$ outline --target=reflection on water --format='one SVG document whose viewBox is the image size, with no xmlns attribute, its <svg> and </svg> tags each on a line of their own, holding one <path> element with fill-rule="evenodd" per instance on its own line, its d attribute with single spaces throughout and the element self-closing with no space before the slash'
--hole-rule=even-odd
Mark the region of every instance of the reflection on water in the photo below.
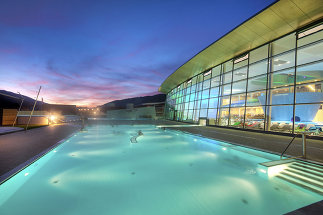
<svg viewBox="0 0 323 215">
<path fill-rule="evenodd" d="M 156 215 L 177 214 L 282 214 L 317 201 L 323 198 L 306 191 L 298 189 L 273 178 L 269 179 L 260 177 L 256 164 L 278 158 L 277 156 L 178 132 L 157 129 L 153 126 L 107 126 L 89 126 L 86 132 L 77 134 L 14 177 L 0 186 L 0 207 L 1 215 L 30 214 L 36 215 L 41 214 L 71 214 L 152 214 Z M 132 134 L 136 134 L 140 129 L 144 135 L 137 138 L 137 143 L 132 144 L 130 140 Z"/>
</svg>

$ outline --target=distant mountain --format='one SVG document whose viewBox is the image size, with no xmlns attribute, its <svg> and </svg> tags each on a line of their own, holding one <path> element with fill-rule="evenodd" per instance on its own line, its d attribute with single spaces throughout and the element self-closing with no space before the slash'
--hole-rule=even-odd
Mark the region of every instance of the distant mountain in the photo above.
<svg viewBox="0 0 323 215">
<path fill-rule="evenodd" d="M 35 100 L 27 96 L 17 94 L 9 91 L 1 90 L 0 91 L 0 109 L 19 109 L 19 107 L 21 103 L 22 98 L 24 99 L 23 102 L 21 110 L 24 111 L 31 111 L 33 107 Z M 35 109 L 36 111 L 39 110 L 47 111 L 51 113 L 55 113 L 67 115 L 73 115 L 77 114 L 77 112 L 76 105 L 72 105 L 50 104 L 46 103 L 38 100 L 36 104 Z"/>
<path fill-rule="evenodd" d="M 165 102 L 166 98 L 166 95 L 164 94 L 158 94 L 151 96 L 137 97 L 119 100 L 116 100 L 105 104 L 99 107 L 104 111 L 109 110 L 125 109 L 127 108 L 127 104 L 133 104 L 134 107 L 138 107 L 143 105 L 146 103 L 156 103 Z"/>
<path fill-rule="evenodd" d="M 27 96 L 21 95 L 8 91 L 4 90 L 0 90 L 0 109 L 4 108 L 11 109 L 18 109 L 20 105 L 21 101 L 21 97 L 22 98 L 24 99 L 22 107 L 22 110 L 31 110 L 34 104 L 35 100 Z M 40 110 L 41 108 L 42 102 L 40 102 L 38 101 L 36 105 L 35 110 Z"/>
</svg>

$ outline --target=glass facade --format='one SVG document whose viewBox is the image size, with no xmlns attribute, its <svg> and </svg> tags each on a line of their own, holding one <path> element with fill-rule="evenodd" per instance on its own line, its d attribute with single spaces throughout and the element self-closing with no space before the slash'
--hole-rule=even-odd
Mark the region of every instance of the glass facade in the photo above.
<svg viewBox="0 0 323 215">
<path fill-rule="evenodd" d="M 305 130 L 315 130 L 315 134 L 320 134 L 323 126 L 323 48 L 323 23 L 299 32 L 295 32 L 257 48 L 208 70 L 186 81 L 170 91 L 167 95 L 165 114 L 167 119 L 193 123 L 198 123 L 200 119 L 207 119 L 208 125 L 212 125 L 261 130 L 293 133 Z"/>
</svg>

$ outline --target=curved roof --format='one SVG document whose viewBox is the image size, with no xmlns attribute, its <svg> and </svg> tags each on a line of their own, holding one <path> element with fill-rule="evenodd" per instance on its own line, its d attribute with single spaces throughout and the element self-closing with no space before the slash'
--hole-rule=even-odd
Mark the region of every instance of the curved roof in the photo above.
<svg viewBox="0 0 323 215">
<path fill-rule="evenodd" d="M 323 16 L 323 0 L 282 0 L 274 3 L 258 13 L 216 41 L 200 52 L 180 67 L 163 82 L 159 89 L 160 92 L 168 93 L 169 91 L 188 79 L 198 74 L 223 62 L 248 51 L 296 30 L 322 18 Z"/>
</svg>

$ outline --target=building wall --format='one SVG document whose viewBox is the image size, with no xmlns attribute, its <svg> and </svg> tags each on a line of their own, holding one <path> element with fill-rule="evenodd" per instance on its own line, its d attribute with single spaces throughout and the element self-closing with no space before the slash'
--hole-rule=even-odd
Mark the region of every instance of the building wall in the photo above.
<svg viewBox="0 0 323 215">
<path fill-rule="evenodd" d="M 29 124 L 30 125 L 48 125 L 48 118 L 43 116 L 32 116 L 30 121 Z M 28 123 L 29 117 L 30 116 L 18 116 L 17 120 L 17 124 L 20 125 L 26 125 Z"/>
<path fill-rule="evenodd" d="M 320 111 L 323 104 L 323 28 L 323 24 L 313 26 L 301 31 L 292 33 L 220 64 L 186 81 L 170 91 L 167 95 L 165 115 L 167 119 L 196 123 L 202 118 L 207 119 L 207 125 L 213 125 L 283 132 L 294 132 L 293 127 L 297 127 L 299 123 L 323 126 L 323 117 Z M 291 125 L 277 129 L 277 123 Z"/>
<path fill-rule="evenodd" d="M 1 125 L 6 126 L 12 126 L 16 117 L 17 113 L 17 110 L 15 109 L 2 109 L 2 120 Z"/>
</svg>

